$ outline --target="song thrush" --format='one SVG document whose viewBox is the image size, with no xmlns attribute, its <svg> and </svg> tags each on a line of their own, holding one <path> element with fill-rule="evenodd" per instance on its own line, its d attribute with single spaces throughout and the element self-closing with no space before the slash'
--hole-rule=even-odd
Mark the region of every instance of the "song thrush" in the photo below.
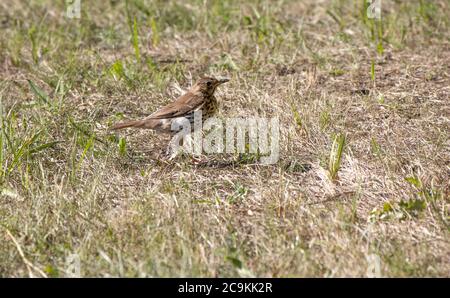
<svg viewBox="0 0 450 298">
<path fill-rule="evenodd" d="M 165 133 L 174 133 L 171 128 L 173 121 L 176 121 L 181 118 L 186 118 L 192 123 L 194 120 L 194 112 L 198 111 L 202 111 L 202 121 L 212 116 L 218 110 L 218 103 L 214 95 L 214 91 L 219 85 L 230 80 L 226 79 L 218 79 L 211 77 L 203 77 L 196 82 L 187 93 L 186 93 L 173 102 L 168 104 L 144 119 L 131 121 L 116 124 L 111 128 L 116 130 L 130 127 L 131 128 L 135 128 L 152 129 L 158 132 Z"/>
</svg>

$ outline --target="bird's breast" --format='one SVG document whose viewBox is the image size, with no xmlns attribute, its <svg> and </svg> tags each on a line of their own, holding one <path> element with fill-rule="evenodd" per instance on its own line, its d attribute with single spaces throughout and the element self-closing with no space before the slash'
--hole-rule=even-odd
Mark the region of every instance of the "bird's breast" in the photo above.
<svg viewBox="0 0 450 298">
<path fill-rule="evenodd" d="M 205 103 L 202 108 L 202 114 L 205 116 L 203 116 L 205 119 L 212 116 L 217 112 L 218 108 L 218 103 L 217 99 L 213 96 L 212 96 L 205 101 Z"/>
</svg>

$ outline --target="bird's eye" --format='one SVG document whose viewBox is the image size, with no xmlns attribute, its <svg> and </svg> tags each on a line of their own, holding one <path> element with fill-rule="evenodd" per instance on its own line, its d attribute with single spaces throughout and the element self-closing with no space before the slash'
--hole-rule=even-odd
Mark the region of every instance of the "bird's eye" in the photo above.
<svg viewBox="0 0 450 298">
<path fill-rule="evenodd" d="M 209 82 L 208 80 L 207 85 L 209 88 L 212 84 L 212 82 L 210 81 Z"/>
</svg>

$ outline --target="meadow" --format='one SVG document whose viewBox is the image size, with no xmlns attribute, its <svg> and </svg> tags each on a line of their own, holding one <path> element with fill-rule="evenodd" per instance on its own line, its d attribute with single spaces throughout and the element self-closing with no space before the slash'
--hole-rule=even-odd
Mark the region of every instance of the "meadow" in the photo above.
<svg viewBox="0 0 450 298">
<path fill-rule="evenodd" d="M 71 275 L 69 260 L 78 259 L 81 277 L 339 277 L 350 276 L 423 277 L 450 277 L 450 100 L 450 3 L 445 0 L 381 1 L 380 20 L 367 14 L 370 3 L 363 0 L 155 1 L 134 0 L 80 1 L 80 17 L 69 14 L 66 1 L 35 0 L 31 1 L 0 1 L 0 277 L 62 277 Z M 224 76 L 232 79 L 217 90 L 220 107 L 218 117 L 278 117 L 280 122 L 279 161 L 270 165 L 258 165 L 256 153 L 204 154 L 202 163 L 194 163 L 188 154 L 169 160 L 163 155 L 169 138 L 147 130 L 110 131 L 111 125 L 122 120 L 143 118 L 176 98 L 203 75 Z"/>
</svg>

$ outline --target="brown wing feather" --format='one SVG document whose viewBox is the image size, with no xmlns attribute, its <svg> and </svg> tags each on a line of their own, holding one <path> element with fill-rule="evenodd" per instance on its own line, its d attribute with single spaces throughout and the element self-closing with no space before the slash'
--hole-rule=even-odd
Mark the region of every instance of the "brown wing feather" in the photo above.
<svg viewBox="0 0 450 298">
<path fill-rule="evenodd" d="M 172 118 L 183 117 L 202 106 L 204 102 L 204 96 L 200 93 L 201 94 L 196 94 L 189 92 L 180 97 L 175 101 L 163 107 L 159 110 L 146 118 L 149 119 L 167 119 Z"/>
</svg>

